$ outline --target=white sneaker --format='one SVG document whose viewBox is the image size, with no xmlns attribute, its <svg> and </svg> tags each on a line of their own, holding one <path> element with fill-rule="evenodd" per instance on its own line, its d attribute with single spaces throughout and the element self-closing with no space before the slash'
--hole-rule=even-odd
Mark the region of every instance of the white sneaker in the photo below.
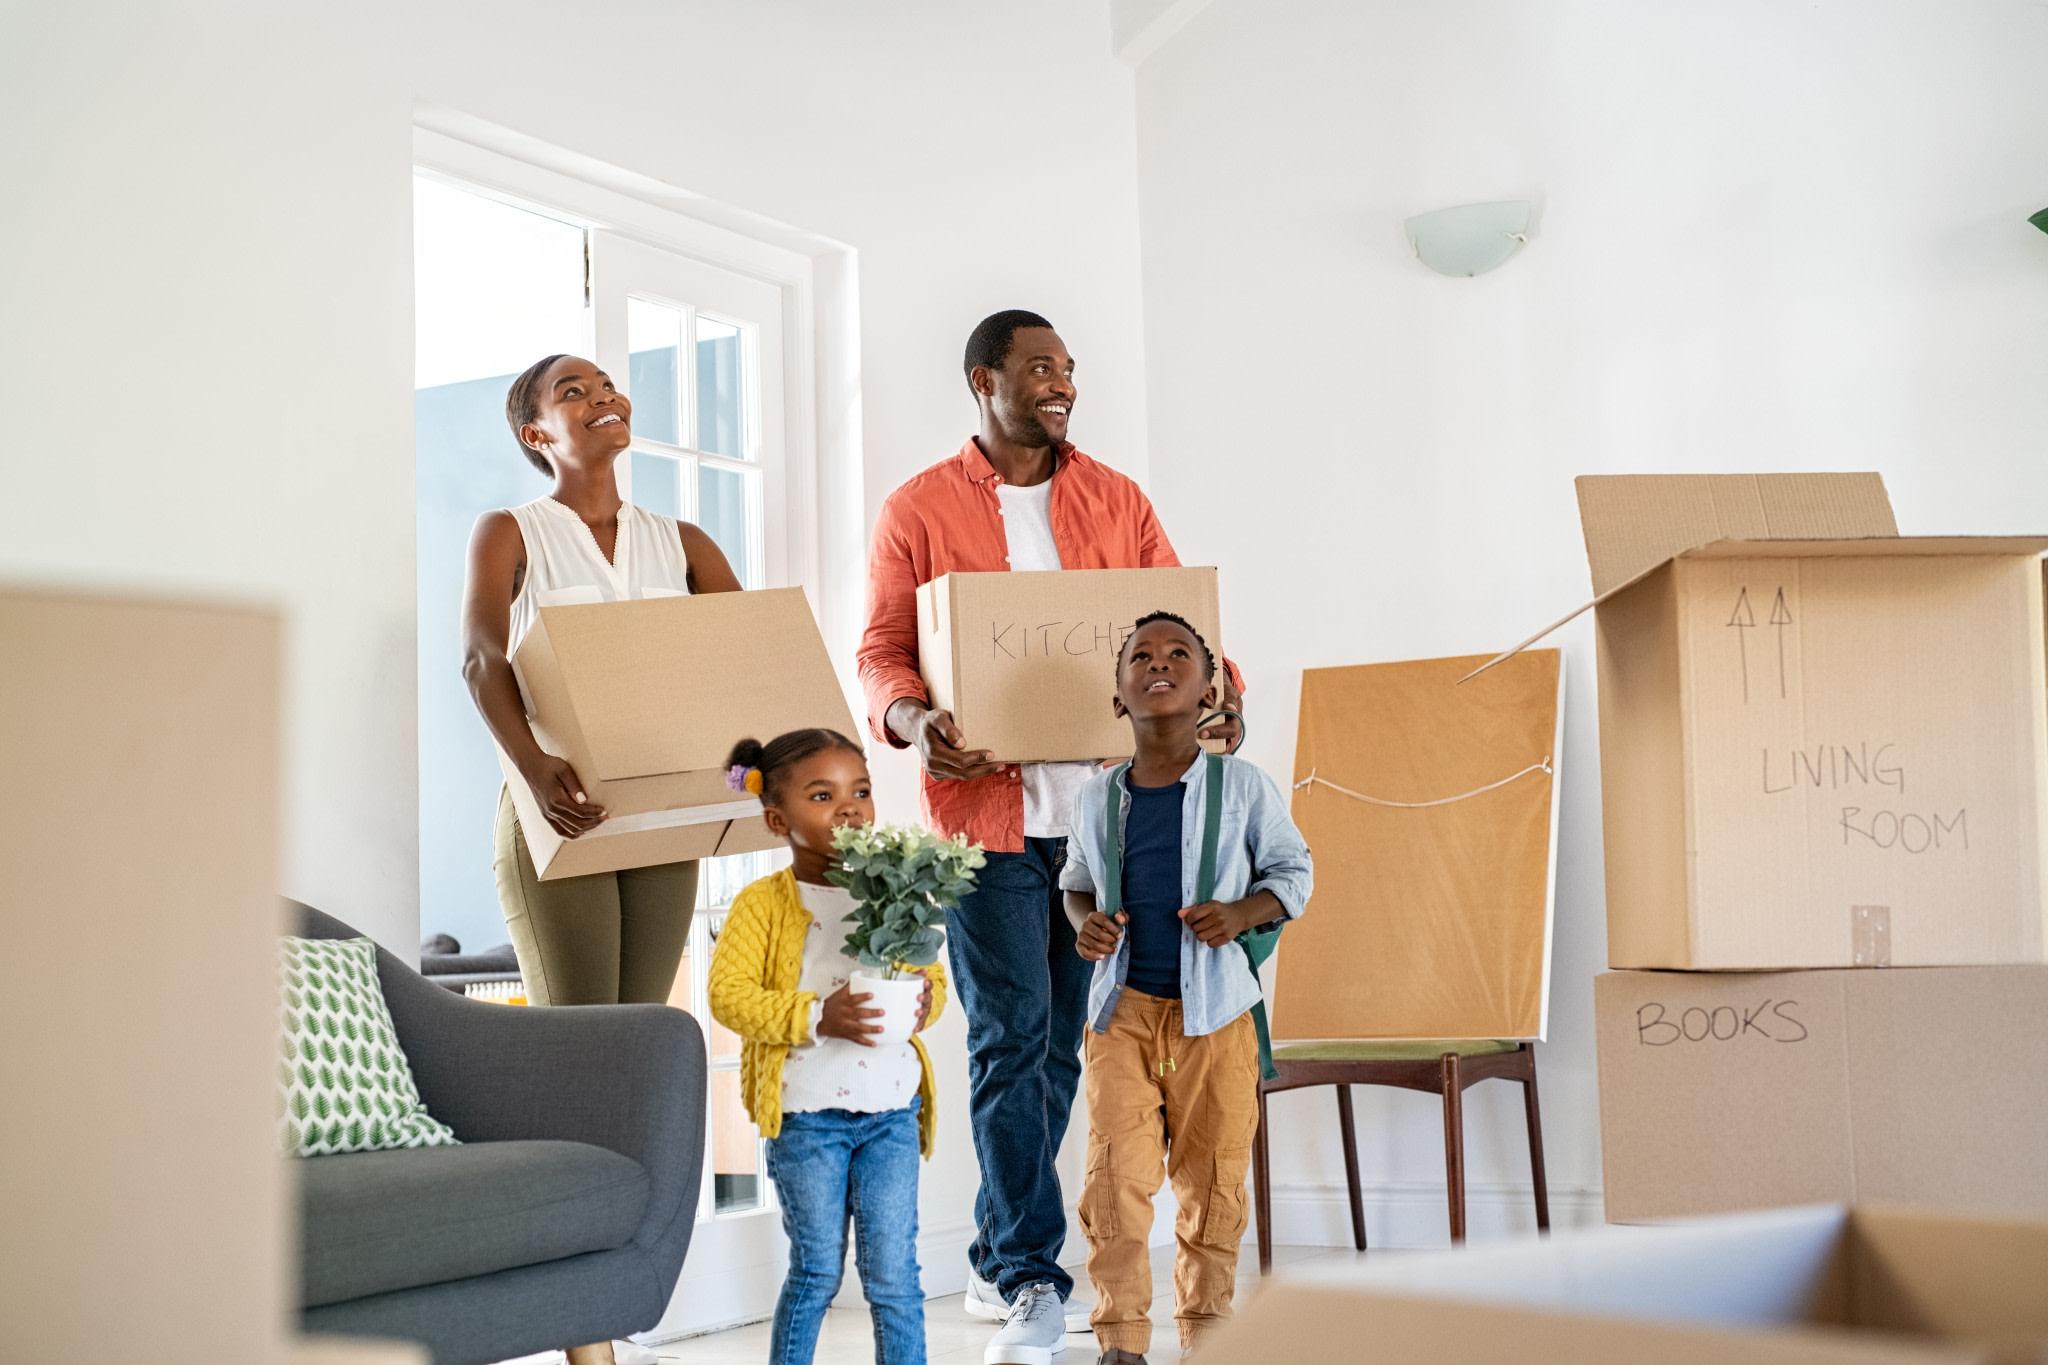
<svg viewBox="0 0 2048 1365">
<path fill-rule="evenodd" d="M 963 1297 L 963 1308 L 969 1315 L 1001 1323 L 1008 1320 L 1010 1306 L 1004 1302 L 995 1284 L 982 1278 L 970 1268 L 968 1287 Z M 1092 1304 L 1070 1297 L 1063 1302 L 1067 1334 L 1092 1334 Z"/>
<path fill-rule="evenodd" d="M 629 1340 L 614 1340 L 612 1344 L 615 1365 L 661 1365 L 661 1358 L 656 1352 Z"/>
<path fill-rule="evenodd" d="M 1007 1321 L 1010 1311 L 995 1284 L 982 1278 L 970 1267 L 968 1286 L 963 1297 L 963 1307 L 969 1315 L 1001 1323 Z"/>
<path fill-rule="evenodd" d="M 1021 1289 L 1010 1304 L 1007 1322 L 991 1341 L 984 1354 L 984 1365 L 1050 1365 L 1054 1357 L 1065 1350 L 1066 1321 L 1063 1302 L 1051 1282 L 1036 1282 Z"/>
</svg>

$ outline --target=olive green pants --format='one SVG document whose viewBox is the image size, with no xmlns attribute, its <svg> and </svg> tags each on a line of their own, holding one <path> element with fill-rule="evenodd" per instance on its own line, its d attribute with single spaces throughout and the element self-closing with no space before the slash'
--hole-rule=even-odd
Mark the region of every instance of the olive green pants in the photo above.
<svg viewBox="0 0 2048 1365">
<path fill-rule="evenodd" d="M 495 829 L 494 869 L 501 905 L 531 1005 L 666 1003 L 686 945 L 698 886 L 698 864 L 694 861 L 544 881 L 539 879 L 508 792 L 501 790 Z"/>
</svg>

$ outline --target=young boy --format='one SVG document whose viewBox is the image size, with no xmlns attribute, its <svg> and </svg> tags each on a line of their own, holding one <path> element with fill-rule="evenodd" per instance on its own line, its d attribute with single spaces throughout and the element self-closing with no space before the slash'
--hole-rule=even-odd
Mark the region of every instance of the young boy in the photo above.
<svg viewBox="0 0 2048 1365">
<path fill-rule="evenodd" d="M 1078 1210 L 1089 1241 L 1088 1270 L 1100 1300 L 1092 1318 L 1104 1365 L 1142 1365 L 1150 1344 L 1152 1283 L 1147 1242 L 1163 1166 L 1177 1193 L 1176 1316 L 1184 1352 L 1230 1313 L 1239 1243 L 1247 1222 L 1245 1179 L 1257 1123 L 1258 1047 L 1251 1009 L 1261 995 L 1238 934 L 1301 914 L 1311 890 L 1311 858 L 1278 788 L 1259 768 L 1233 757 L 1212 762 L 1198 744 L 1197 725 L 1216 703 L 1216 658 L 1189 623 L 1163 611 L 1140 619 L 1118 658 L 1115 710 L 1132 723 L 1136 748 L 1129 768 L 1092 777 L 1078 795 L 1061 883 L 1082 956 L 1094 962 L 1084 1056 L 1090 1128 L 1086 1181 Z M 1221 810 L 1211 896 L 1197 904 L 1207 810 L 1213 800 Z M 1116 914 L 1104 914 L 1108 869 L 1120 866 Z M 1112 835 L 1109 801 L 1122 813 Z"/>
</svg>

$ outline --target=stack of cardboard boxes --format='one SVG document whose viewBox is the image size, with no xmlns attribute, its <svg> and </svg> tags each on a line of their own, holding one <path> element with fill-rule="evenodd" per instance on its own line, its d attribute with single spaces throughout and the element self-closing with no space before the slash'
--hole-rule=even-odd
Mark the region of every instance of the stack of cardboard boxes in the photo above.
<svg viewBox="0 0 2048 1365">
<path fill-rule="evenodd" d="M 1577 485 L 1595 590 L 1610 967 L 1595 983 L 1607 1218 L 1620 1223 L 1807 1202 L 1898 1201 L 1964 1210 L 2048 1215 L 2048 966 L 2044 966 L 2044 821 L 2048 821 L 2048 697 L 2041 556 L 2048 539 L 1900 538 L 1877 475 L 1583 478 Z"/>
</svg>

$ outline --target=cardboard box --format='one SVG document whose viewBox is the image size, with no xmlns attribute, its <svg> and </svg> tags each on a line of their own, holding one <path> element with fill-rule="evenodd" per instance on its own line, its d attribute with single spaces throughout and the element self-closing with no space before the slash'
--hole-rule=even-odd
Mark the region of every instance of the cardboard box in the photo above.
<svg viewBox="0 0 2048 1365">
<path fill-rule="evenodd" d="M 1557 650 L 1530 650 L 1462 688 L 1456 682 L 1482 660 L 1455 658 L 1308 670 L 1303 675 L 1292 815 L 1316 854 L 1317 878 L 1309 913 L 1290 929 L 1276 960 L 1272 1028 L 1275 1040 L 1432 1039 L 1541 1039 L 1547 1023 L 1564 663 Z"/>
<path fill-rule="evenodd" d="M 1159 610 L 1172 611 L 1193 623 L 1218 657 L 1221 696 L 1221 639 L 1216 570 L 1210 568 L 949 573 L 917 589 L 920 662 L 933 707 L 951 712 L 973 748 L 990 750 L 1000 762 L 1121 759 L 1133 751 L 1129 723 L 1114 716 L 1115 660 L 1136 619 Z"/>
<path fill-rule="evenodd" d="M 2048 1224 L 1869 1207 L 1823 1207 L 1723 1218 L 1663 1228 L 1620 1228 L 1342 1266 L 1310 1283 L 1263 1291 L 1203 1349 L 1211 1365 L 1266 1365 L 1269 1361 L 1340 1362 L 1364 1359 L 1455 1365 L 1840 1365 L 2020 1365 L 2048 1358 Z"/>
<path fill-rule="evenodd" d="M 158 1359 L 267 1362 L 288 1359 L 297 1248 L 293 1179 L 277 1145 L 277 957 L 285 625 L 273 610 L 0 587 L 0 770 L 12 779 L 0 799 L 0 908 L 8 945 L 0 957 L 0 1149 L 13 1286 L 0 1296 L 0 1356 L 10 1361 L 88 1360 L 110 1354 L 109 1341 L 147 1341 Z"/>
<path fill-rule="evenodd" d="M 825 727 L 859 738 L 802 589 L 792 588 L 544 608 L 514 659 L 538 743 L 574 766 L 590 800 L 610 812 L 604 824 L 574 840 L 563 839 L 546 823 L 527 785 L 501 750 L 500 758 L 531 855 L 543 880 L 779 847 L 762 822 L 758 799 L 736 797 L 726 784 L 725 760 L 734 742 L 749 735 L 765 740 L 796 728 Z"/>
<path fill-rule="evenodd" d="M 2042 833 L 2048 817 L 2048 666 L 2044 666 L 2042 538 L 1898 538 L 1880 479 L 1865 475 L 1580 478 L 1578 488 L 1595 596 L 1610 965 L 1701 970 L 2020 963 L 2048 961 Z"/>
<path fill-rule="evenodd" d="M 2048 1215 L 2048 967 L 1991 967 L 1739 974 L 1610 972 L 1595 979 L 1595 1000 L 1606 1212 L 1610 1221 L 1630 1222 L 1823 1201 L 1871 1200 L 1921 1203 L 1959 1210 Z"/>
</svg>

